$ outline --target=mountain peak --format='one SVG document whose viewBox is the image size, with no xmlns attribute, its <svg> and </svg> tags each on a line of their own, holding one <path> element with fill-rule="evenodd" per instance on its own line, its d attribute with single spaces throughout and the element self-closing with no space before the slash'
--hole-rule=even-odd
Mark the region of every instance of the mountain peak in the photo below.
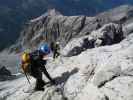
<svg viewBox="0 0 133 100">
<path fill-rule="evenodd" d="M 54 16 L 61 15 L 61 13 L 55 9 L 49 9 L 47 13 L 49 16 Z"/>
<path fill-rule="evenodd" d="M 61 15 L 61 13 L 55 9 L 49 9 L 47 12 L 38 17 L 31 20 L 30 19 L 30 23 L 33 23 L 42 19 L 48 16 L 56 16 Z"/>
</svg>

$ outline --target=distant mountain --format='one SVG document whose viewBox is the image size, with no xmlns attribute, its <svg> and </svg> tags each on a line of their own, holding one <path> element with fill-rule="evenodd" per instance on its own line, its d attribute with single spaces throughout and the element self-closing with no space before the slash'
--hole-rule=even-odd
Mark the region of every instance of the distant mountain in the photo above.
<svg viewBox="0 0 133 100">
<path fill-rule="evenodd" d="M 106 33 L 118 33 L 122 34 L 124 33 L 124 38 L 128 34 L 133 31 L 132 24 L 131 24 L 133 21 L 133 6 L 125 5 L 118 7 L 110 10 L 106 12 L 101 13 L 93 17 L 88 17 L 84 15 L 76 16 L 65 16 L 63 15 L 59 12 L 54 9 L 50 10 L 46 13 L 41 16 L 36 18 L 29 21 L 21 32 L 20 38 L 18 40 L 14 45 L 13 44 L 9 50 L 11 52 L 20 52 L 26 49 L 36 49 L 39 45 L 45 41 L 46 41 L 49 43 L 51 43 L 51 41 L 59 41 L 61 46 L 63 47 L 70 41 L 74 38 L 81 38 L 81 36 L 91 35 L 92 38 L 96 36 L 96 38 L 92 39 L 92 41 L 96 41 L 96 40 L 98 35 L 101 33 L 104 33 L 100 31 L 102 30 L 103 31 L 103 29 Z M 115 35 L 110 35 L 112 36 L 110 42 L 106 43 L 111 45 L 111 44 L 120 42 L 123 37 L 122 35 L 117 35 L 119 34 Z M 93 35 L 92 31 L 95 31 L 101 27 L 104 26 L 98 33 L 94 32 L 94 35 L 94 36 Z M 105 30 L 109 28 L 109 30 L 111 26 L 112 32 L 106 32 Z M 105 37 L 102 37 L 102 40 L 107 41 L 105 38 L 106 36 L 105 34 Z M 103 45 L 107 45 L 104 42 Z M 108 24 L 110 23 L 115 23 L 113 24 Z M 107 26 L 105 26 L 103 25 L 107 24 Z M 80 51 L 79 48 L 78 51 Z M 127 26 L 126 28 L 124 27 Z M 116 32 L 113 31 L 115 30 Z"/>
<path fill-rule="evenodd" d="M 48 4 L 44 2 L 45 3 L 40 2 L 44 0 L 17 0 L 13 1 L 9 0 L 1 0 L 0 3 L 0 34 L 1 34 L 0 38 L 1 42 L 0 47 L 2 48 L 12 43 L 18 38 L 20 30 L 21 30 L 21 28 L 26 21 L 32 18 L 40 15 L 45 12 L 47 8 L 46 7 Z M 6 42 L 6 45 L 5 44 Z"/>
<path fill-rule="evenodd" d="M 50 8 L 54 8 L 61 12 L 62 14 L 67 15 L 91 15 L 91 16 L 95 15 L 100 12 L 104 11 L 123 4 L 133 4 L 133 1 L 131 0 L 12 0 L 14 1 L 8 0 L 0 0 L 0 34 L 1 34 L 0 38 L 1 42 L 0 45 L 0 49 L 1 49 L 15 42 L 19 35 L 20 31 L 22 28 L 23 24 L 27 22 L 28 20 L 33 18 L 39 16 L 45 12 Z"/>
</svg>

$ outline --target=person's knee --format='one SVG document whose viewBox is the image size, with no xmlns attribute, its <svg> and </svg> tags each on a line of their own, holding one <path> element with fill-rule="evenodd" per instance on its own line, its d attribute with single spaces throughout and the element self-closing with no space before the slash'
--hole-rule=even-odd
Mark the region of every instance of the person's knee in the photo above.
<svg viewBox="0 0 133 100">
<path fill-rule="evenodd" d="M 37 74 L 33 73 L 31 76 L 38 80 L 41 80 L 42 78 L 42 73 L 41 72 Z"/>
</svg>

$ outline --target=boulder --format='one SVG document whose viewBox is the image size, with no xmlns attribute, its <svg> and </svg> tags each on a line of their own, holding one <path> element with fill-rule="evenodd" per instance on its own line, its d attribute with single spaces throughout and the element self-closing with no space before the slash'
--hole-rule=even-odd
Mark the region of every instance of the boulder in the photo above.
<svg viewBox="0 0 133 100">
<path fill-rule="evenodd" d="M 4 65 L 1 69 L 0 67 L 0 81 L 2 81 L 9 80 L 13 78 L 11 73 Z"/>
<path fill-rule="evenodd" d="M 1 68 L 0 69 L 0 75 L 2 75 L 11 76 L 11 72 L 4 66 Z"/>
</svg>

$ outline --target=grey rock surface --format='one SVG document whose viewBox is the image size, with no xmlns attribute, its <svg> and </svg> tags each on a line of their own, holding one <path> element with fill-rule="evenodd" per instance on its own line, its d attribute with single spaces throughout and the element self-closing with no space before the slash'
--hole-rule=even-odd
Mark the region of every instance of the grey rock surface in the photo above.
<svg viewBox="0 0 133 100">
<path fill-rule="evenodd" d="M 64 49 L 63 51 L 62 49 L 62 54 L 68 56 L 72 56 L 80 54 L 81 52 L 87 49 L 91 49 L 92 48 L 101 46 L 110 45 L 118 43 L 124 39 L 124 33 L 122 29 L 122 26 L 118 24 L 111 23 L 103 25 L 103 27 L 102 27 L 97 30 L 92 31 L 89 35 L 83 36 L 79 38 L 74 38 L 68 43 Z"/>
<path fill-rule="evenodd" d="M 132 86 L 133 80 L 132 81 L 133 74 L 132 72 L 133 68 L 133 33 L 131 33 L 131 34 L 118 44 L 110 45 L 96 48 L 90 49 L 84 51 L 80 54 L 76 56 L 70 57 L 60 57 L 55 61 L 49 60 L 47 64 L 47 68 L 51 75 L 56 81 L 56 85 L 54 86 L 45 85 L 45 91 L 43 92 L 25 93 L 24 94 L 23 89 L 30 89 L 34 86 L 35 82 L 35 80 L 31 78 L 31 86 L 28 85 L 25 78 L 20 78 L 12 81 L 11 80 L 9 85 L 8 82 L 0 82 L 1 91 L 0 92 L 0 98 L 7 98 L 4 100 L 14 100 L 15 97 L 16 99 L 17 100 L 37 100 L 35 99 L 42 100 L 89 100 L 87 99 L 96 100 L 132 100 L 133 96 L 133 84 Z M 44 79 L 45 81 L 45 76 Z M 20 84 L 15 84 L 18 83 Z"/>
</svg>

